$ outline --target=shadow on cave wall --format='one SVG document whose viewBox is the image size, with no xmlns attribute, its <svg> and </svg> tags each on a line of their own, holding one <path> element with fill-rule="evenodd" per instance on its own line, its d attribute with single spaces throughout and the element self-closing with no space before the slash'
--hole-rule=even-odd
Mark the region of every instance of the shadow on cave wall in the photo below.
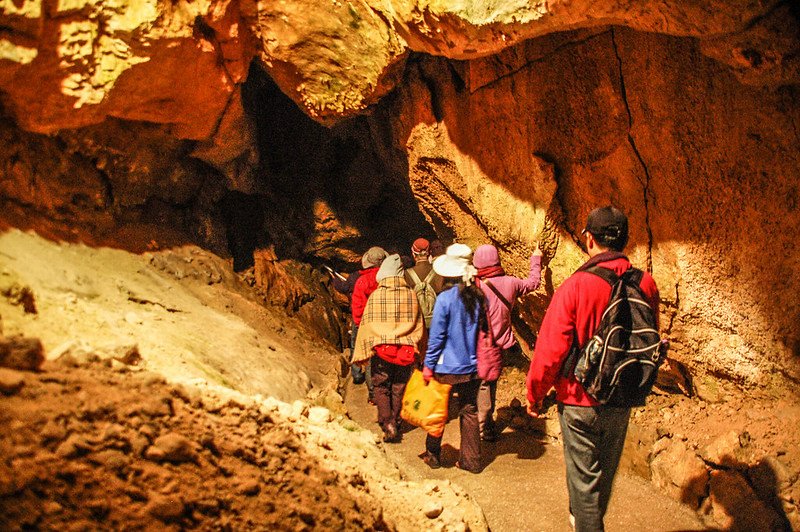
<svg viewBox="0 0 800 532">
<path fill-rule="evenodd" d="M 55 241 L 80 242 L 92 246 L 106 246 L 138 253 L 149 250 L 192 244 L 202 244 L 217 253 L 225 255 L 226 243 L 219 236 L 215 205 L 224 192 L 224 180 L 214 168 L 190 155 L 195 143 L 171 137 L 168 126 L 110 118 L 99 124 L 49 135 L 25 132 L 0 108 L 0 226 L 36 231 L 40 235 Z"/>
<path fill-rule="evenodd" d="M 256 124 L 260 163 L 257 173 L 259 193 L 248 195 L 237 192 L 229 192 L 220 205 L 227 226 L 229 246 L 238 270 L 252 266 L 252 251 L 261 246 L 274 246 L 278 257 L 314 261 L 325 259 L 343 267 L 344 257 L 359 257 L 369 246 L 378 245 L 390 251 L 407 253 L 412 241 L 421 235 L 433 237 L 434 232 L 420 212 L 407 181 L 407 165 L 387 166 L 376 154 L 376 138 L 369 121 L 362 117 L 357 117 L 329 129 L 311 120 L 284 94 L 264 71 L 254 63 L 242 90 L 244 108 Z"/>
<path fill-rule="evenodd" d="M 739 335 L 763 356 L 780 351 L 779 367 L 792 368 L 799 353 L 800 337 L 795 325 L 800 314 L 795 274 L 800 258 L 791 236 L 797 223 L 800 115 L 800 81 L 792 69 L 735 68 L 711 58 L 699 40 L 645 33 L 625 28 L 603 27 L 555 34 L 527 41 L 494 56 L 465 62 L 415 54 L 409 59 L 402 84 L 379 104 L 371 120 L 390 125 L 395 144 L 416 152 L 407 172 L 430 183 L 451 179 L 456 160 L 473 167 L 516 198 L 564 217 L 556 221 L 564 234 L 577 236 L 591 207 L 611 203 L 621 207 L 631 216 L 631 244 L 628 249 L 638 267 L 652 266 L 661 279 L 681 285 L 665 285 L 661 295 L 677 309 L 679 293 L 709 302 L 699 320 L 678 326 L 708 330 L 731 318 Z M 558 188 L 551 204 L 542 203 L 530 165 L 531 156 L 552 163 Z M 772 13 L 794 28 L 800 26 L 796 9 Z M 739 317 L 737 307 L 755 310 L 746 320 Z M 776 259 L 769 269 L 760 266 L 765 255 Z M 765 295 L 764 286 L 787 286 Z M 675 255 L 676 249 L 688 252 L 682 263 Z M 688 331 L 689 336 L 703 337 L 703 331 Z"/>
<path fill-rule="evenodd" d="M 717 520 L 724 530 L 748 531 L 752 530 L 791 531 L 792 527 L 782 501 L 780 488 L 781 480 L 772 460 L 764 459 L 744 470 L 740 470 L 742 465 L 733 455 L 725 455 L 720 459 L 729 464 L 739 464 L 739 469 L 706 463 L 708 469 L 702 469 L 702 475 L 696 474 L 685 481 L 684 487 L 679 494 L 679 501 L 697 511 Z"/>
</svg>

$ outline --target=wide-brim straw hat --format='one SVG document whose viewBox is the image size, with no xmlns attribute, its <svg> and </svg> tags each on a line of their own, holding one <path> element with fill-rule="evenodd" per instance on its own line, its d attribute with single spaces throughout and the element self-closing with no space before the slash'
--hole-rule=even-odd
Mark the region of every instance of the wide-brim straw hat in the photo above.
<svg viewBox="0 0 800 532">
<path fill-rule="evenodd" d="M 436 273 L 443 277 L 452 278 L 462 278 L 471 270 L 472 251 L 468 245 L 457 243 L 449 246 L 446 250 L 445 254 L 438 257 L 433 261 L 433 268 Z"/>
</svg>

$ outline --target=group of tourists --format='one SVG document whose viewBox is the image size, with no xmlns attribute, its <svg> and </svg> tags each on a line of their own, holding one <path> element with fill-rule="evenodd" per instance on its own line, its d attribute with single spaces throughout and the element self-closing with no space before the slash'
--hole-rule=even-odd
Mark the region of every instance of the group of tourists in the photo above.
<svg viewBox="0 0 800 532">
<path fill-rule="evenodd" d="M 522 279 L 506 275 L 495 246 L 486 244 L 474 250 L 457 242 L 436 257 L 429 242 L 419 237 L 411 247 L 413 266 L 375 246 L 363 254 L 362 269 L 351 286 L 339 279 L 335 288 L 352 294 L 353 331 L 351 340 L 354 383 L 367 381 L 386 443 L 401 441 L 400 415 L 404 390 L 414 368 L 420 368 L 426 383 L 432 379 L 451 386 L 451 402 L 459 417 L 461 442 L 456 467 L 475 474 L 481 471 L 481 441 L 491 442 L 500 437 L 494 420 L 495 396 L 505 353 L 517 345 L 511 327 L 511 314 L 515 300 L 540 285 L 542 254 L 537 245 L 529 259 L 529 277 Z M 628 241 L 628 217 L 612 206 L 592 210 L 581 236 L 590 259 L 555 291 L 540 328 L 527 379 L 529 415 L 543 417 L 542 400 L 555 387 L 564 445 L 571 523 L 577 531 L 601 531 L 626 433 L 631 403 L 598 400 L 574 372 L 578 350 L 598 334 L 611 299 L 618 296 L 621 279 L 630 285 L 653 320 L 656 345 L 659 294 L 652 276 L 634 268 L 622 252 Z M 427 436 L 422 460 L 433 469 L 441 466 L 442 437 Z M 648 380 L 638 373 L 633 379 Z"/>
<path fill-rule="evenodd" d="M 500 376 L 504 352 L 517 346 L 511 328 L 511 310 L 517 298 L 537 288 L 540 282 L 542 252 L 536 247 L 530 258 L 529 276 L 523 280 L 505 274 L 496 246 L 485 244 L 473 251 L 468 245 L 455 243 L 436 256 L 436 244 L 419 237 L 411 247 L 412 265 L 405 266 L 400 254 L 389 255 L 380 247 L 370 248 L 362 258 L 362 268 L 349 290 L 348 280 L 335 280 L 335 288 L 351 295 L 353 330 L 351 337 L 353 383 L 365 382 L 369 388 L 369 400 L 377 406 L 379 423 L 384 433 L 384 441 L 394 443 L 402 440 L 400 415 L 404 390 L 414 368 L 421 369 L 426 383 L 432 379 L 451 386 L 453 408 L 458 411 L 461 428 L 460 455 L 456 467 L 476 473 L 481 470 L 480 441 L 494 442 L 498 437 L 494 416 L 497 381 Z M 428 435 L 422 459 L 432 468 L 440 468 L 442 437 Z"/>
</svg>

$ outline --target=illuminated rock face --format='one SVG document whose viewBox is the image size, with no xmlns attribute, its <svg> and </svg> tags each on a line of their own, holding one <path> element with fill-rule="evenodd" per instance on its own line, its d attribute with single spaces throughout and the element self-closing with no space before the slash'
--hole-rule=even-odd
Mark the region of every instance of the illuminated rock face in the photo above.
<svg viewBox="0 0 800 532">
<path fill-rule="evenodd" d="M 631 219 L 630 258 L 641 268 L 650 266 L 662 292 L 662 327 L 673 340 L 673 355 L 696 371 L 709 372 L 749 384 L 767 384 L 782 374 L 797 376 L 799 284 L 792 272 L 799 266 L 793 227 L 800 227 L 797 181 L 800 147 L 795 132 L 800 117 L 798 75 L 783 66 L 762 74 L 763 83 L 755 83 L 755 73 L 732 69 L 704 55 L 708 43 L 617 28 L 580 31 L 533 40 L 491 57 L 458 63 L 428 57 L 412 65 L 392 104 L 373 118 L 392 123 L 394 139 L 407 158 L 410 184 L 433 226 L 473 245 L 493 239 L 510 270 L 522 275 L 534 240 L 542 240 L 550 271 L 545 283 L 548 294 L 586 259 L 576 244 L 589 210 L 610 202 L 624 209 Z M 525 313 L 534 329 L 547 301 L 532 296 Z"/>
<path fill-rule="evenodd" d="M 130 221 L 184 230 L 211 246 L 242 257 L 258 247 L 273 246 L 279 257 L 354 261 L 367 245 L 388 241 L 400 251 L 418 234 L 498 246 L 509 271 L 521 275 L 534 242 L 541 241 L 548 262 L 544 292 L 529 298 L 522 312 L 534 330 L 554 288 L 584 260 L 578 237 L 589 209 L 612 201 L 631 216 L 631 257 L 638 266 L 652 268 L 665 302 L 662 317 L 678 358 L 697 369 L 748 383 L 768 383 L 770 374 L 798 378 L 800 263 L 794 240 L 799 222 L 797 180 L 800 163 L 800 50 L 797 9 L 781 2 L 521 2 L 463 3 L 419 1 L 313 2 L 293 0 L 109 3 L 0 0 L 4 33 L 0 34 L 0 90 L 6 122 L 0 128 L 5 223 L 18 226 L 21 214 L 37 214 L 82 236 L 105 234 Z"/>
<path fill-rule="evenodd" d="M 0 79 L 7 106 L 21 125 L 28 130 L 46 133 L 98 123 L 108 117 L 168 124 L 179 138 L 204 139 L 211 136 L 222 113 L 246 73 L 252 52 L 248 55 L 237 2 L 160 2 L 156 0 L 137 0 L 133 2 L 104 2 L 92 0 L 64 0 L 45 5 L 41 0 L 7 0 L 1 6 L 4 26 L 11 29 L 0 38 Z"/>
</svg>

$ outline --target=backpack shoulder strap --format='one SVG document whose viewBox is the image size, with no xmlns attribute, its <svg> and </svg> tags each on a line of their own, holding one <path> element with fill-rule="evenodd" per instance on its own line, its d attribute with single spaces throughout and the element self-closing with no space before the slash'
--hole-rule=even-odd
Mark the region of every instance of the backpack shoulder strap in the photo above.
<svg viewBox="0 0 800 532">
<path fill-rule="evenodd" d="M 642 281 L 644 274 L 642 270 L 632 267 L 623 274 L 623 275 L 629 282 L 638 287 L 639 287 Z"/>
<path fill-rule="evenodd" d="M 433 279 L 436 274 L 434 270 L 432 268 L 431 270 L 427 275 L 423 281 L 429 284 L 433 281 Z"/>
<path fill-rule="evenodd" d="M 593 266 L 582 271 L 596 275 L 604 280 L 613 287 L 620 278 L 615 272 L 609 269 L 597 266 Z M 626 275 L 628 272 L 626 273 L 622 275 Z"/>
<path fill-rule="evenodd" d="M 413 268 L 411 268 L 407 270 L 407 271 L 412 279 L 413 283 L 414 281 L 414 286 L 412 286 L 412 288 L 421 282 L 420 278 L 416 272 Z"/>
<path fill-rule="evenodd" d="M 512 305 L 499 291 L 490 281 L 491 280 L 487 279 L 483 281 L 492 291 L 505 306 L 510 310 L 512 309 Z"/>
<path fill-rule="evenodd" d="M 583 346 L 578 345 L 575 333 L 573 333 L 573 338 L 571 347 L 562 365 L 561 374 L 564 378 L 569 378 L 580 356 L 581 352 Z M 612 288 L 612 293 L 611 297 L 613 297 L 613 287 L 620 278 L 615 272 L 609 269 L 594 265 L 582 271 L 598 276 L 609 284 Z M 623 276 L 626 276 L 630 270 L 627 270 Z"/>
</svg>

